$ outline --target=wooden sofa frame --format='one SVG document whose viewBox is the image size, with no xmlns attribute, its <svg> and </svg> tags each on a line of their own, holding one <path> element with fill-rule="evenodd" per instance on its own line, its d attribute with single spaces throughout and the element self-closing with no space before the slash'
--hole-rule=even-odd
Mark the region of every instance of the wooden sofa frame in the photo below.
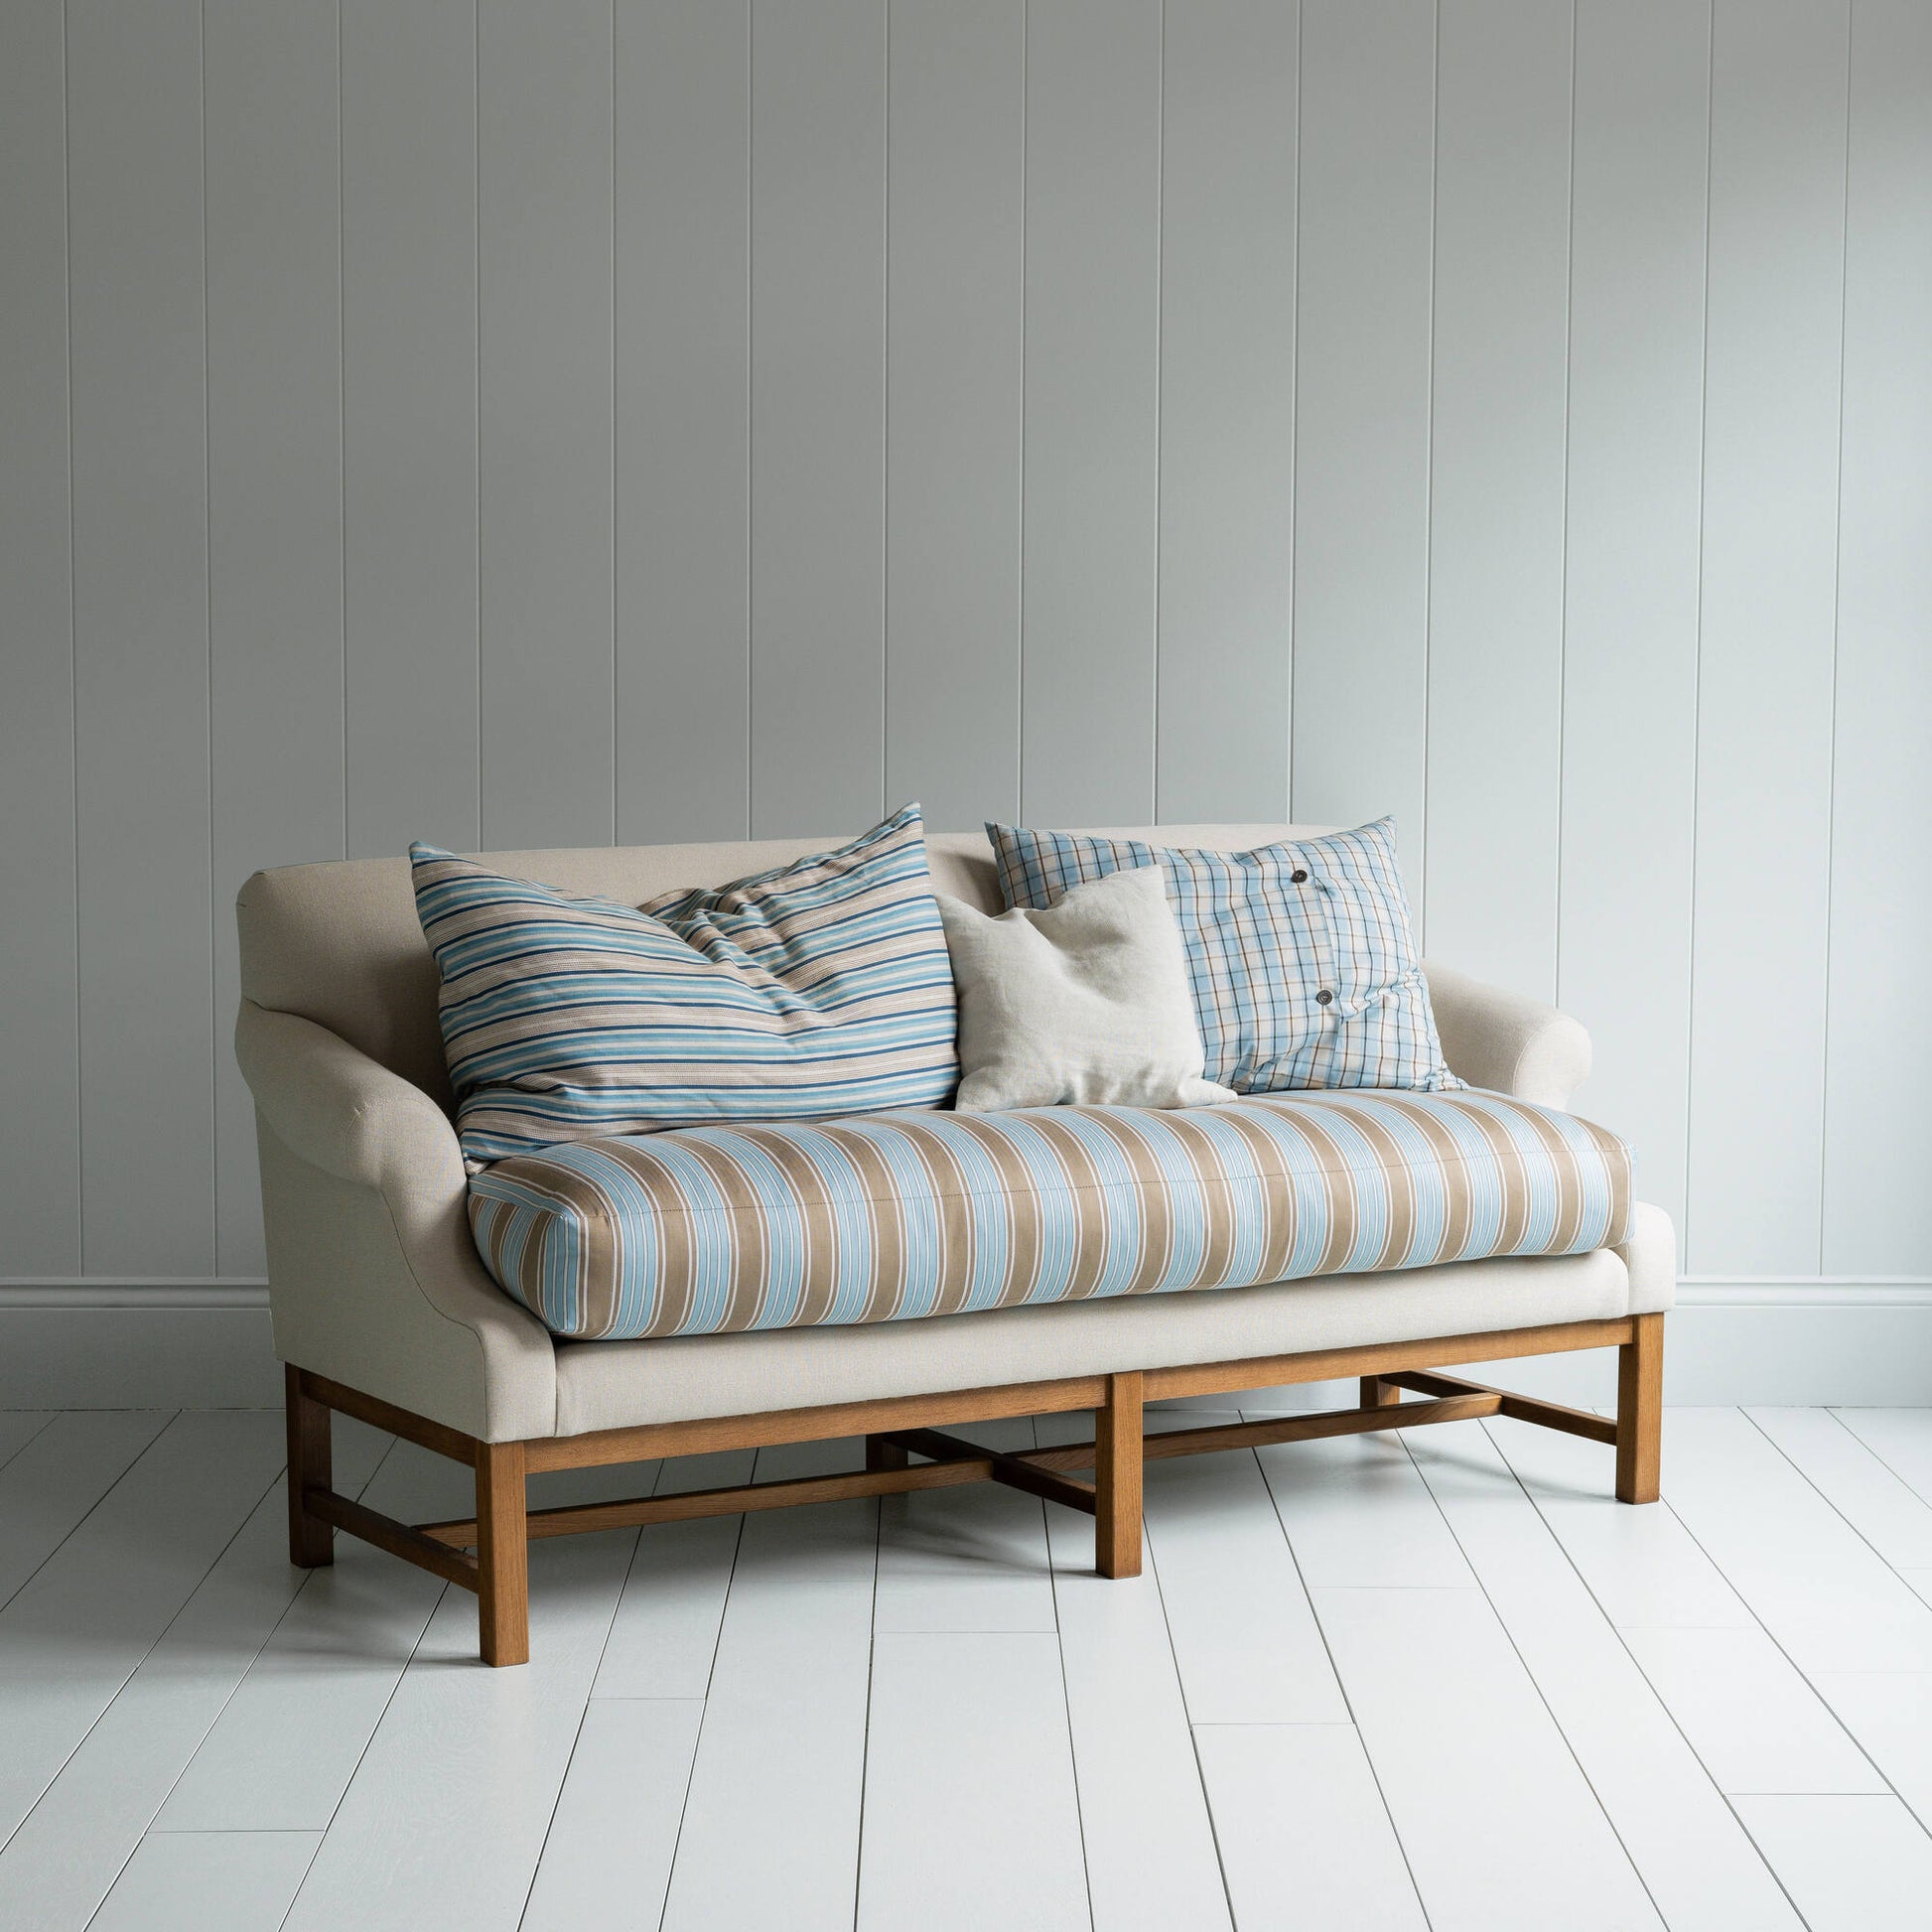
<svg viewBox="0 0 1932 1932">
<path fill-rule="evenodd" d="M 1615 1447 L 1615 1496 L 1630 1504 L 1659 1497 L 1663 1313 L 1630 1316 L 1205 1364 L 1132 1371 L 497 1443 L 480 1440 L 291 1365 L 286 1370 L 290 1554 L 299 1567 L 331 1564 L 334 1530 L 342 1529 L 479 1594 L 481 1651 L 486 1665 L 523 1664 L 529 1657 L 527 1540 L 991 1479 L 1095 1515 L 1097 1572 L 1113 1579 L 1140 1574 L 1143 1459 L 1502 1415 Z M 867 1439 L 864 1470 L 660 1496 L 530 1510 L 525 1497 L 528 1473 L 859 1435 Z M 452 1521 L 405 1525 L 333 1490 L 331 1470 L 331 1412 L 354 1417 L 475 1468 L 476 1515 Z M 1433 1372 L 1442 1365 L 1615 1345 L 1620 1350 L 1616 1420 Z M 1361 1407 L 1144 1435 L 1144 1402 L 1359 1376 Z M 1094 1441 L 1070 1446 L 999 1453 L 944 1433 L 945 1425 L 1090 1409 L 1097 1415 Z"/>
</svg>

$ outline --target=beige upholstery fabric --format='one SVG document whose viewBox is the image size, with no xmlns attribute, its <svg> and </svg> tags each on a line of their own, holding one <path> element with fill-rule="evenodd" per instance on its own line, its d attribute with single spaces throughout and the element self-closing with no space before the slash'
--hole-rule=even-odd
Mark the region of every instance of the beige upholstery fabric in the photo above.
<svg viewBox="0 0 1932 1932">
<path fill-rule="evenodd" d="M 1567 1258 L 1491 1260 L 1371 1276 L 1331 1277 L 1272 1286 L 993 1311 L 839 1329 L 796 1329 L 655 1341 L 557 1344 L 557 1433 L 903 1395 L 1152 1366 L 1168 1366 L 1646 1312 L 1670 1306 L 1674 1281 L 1674 1235 L 1661 1209 L 1638 1205 L 1630 1240 L 1622 1247 Z"/>
<path fill-rule="evenodd" d="M 1668 1306 L 1674 1273 L 1668 1220 L 1644 1208 L 1626 1250 L 1565 1259 L 1508 1261 L 1134 1302 L 992 1312 L 878 1327 L 554 1347 L 546 1331 L 487 1279 L 473 1247 L 436 1014 L 436 973 L 416 921 L 406 859 L 302 866 L 255 875 L 238 897 L 243 999 L 236 1050 L 258 1106 L 276 1347 L 283 1358 L 490 1441 L 638 1420 L 751 1411 L 870 1393 L 964 1385 L 1126 1366 L 1129 1335 L 1138 1365 L 1517 1325 Z M 1470 1083 L 1561 1107 L 1588 1069 L 1587 1035 L 1557 1011 L 1431 964 L 1431 992 L 1449 1063 Z M 567 891 L 637 901 L 671 887 L 722 883 L 839 842 L 815 839 L 485 856 Z M 929 847 L 936 888 L 996 912 L 1000 905 L 990 851 L 981 833 L 933 835 Z M 1320 827 L 1161 827 L 1163 842 L 1236 850 Z"/>
<path fill-rule="evenodd" d="M 484 1439 L 500 1441 L 551 1433 L 555 1412 L 553 1347 L 547 1330 L 488 1280 L 467 1225 L 467 1180 L 452 1125 L 427 1096 L 320 1027 L 243 1002 L 236 1030 L 237 1056 L 255 1094 L 275 1343 L 279 1357 Z"/>
<path fill-rule="evenodd" d="M 1575 1019 L 1540 1001 L 1487 984 L 1451 968 L 1426 960 L 1425 969 L 1444 1054 L 1452 1071 L 1470 1083 L 1551 1107 L 1565 1108 L 1590 1071 L 1591 1049 L 1588 1034 Z"/>
</svg>

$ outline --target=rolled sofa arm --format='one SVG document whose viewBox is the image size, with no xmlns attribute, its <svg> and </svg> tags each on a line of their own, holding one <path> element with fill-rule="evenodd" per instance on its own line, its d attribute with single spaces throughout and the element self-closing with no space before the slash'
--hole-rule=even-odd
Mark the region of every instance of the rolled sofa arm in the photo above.
<svg viewBox="0 0 1932 1932">
<path fill-rule="evenodd" d="M 432 1097 L 312 1021 L 241 1001 L 235 1035 L 236 1057 L 256 1103 L 275 1343 L 281 1358 L 484 1440 L 499 1441 L 551 1434 L 555 1425 L 555 1352 L 547 1330 L 496 1287 L 483 1267 L 469 1230 L 466 1173 L 454 1128 Z"/>
<path fill-rule="evenodd" d="M 1578 1021 L 1551 1005 L 1496 987 L 1435 961 L 1423 962 L 1445 1057 L 1451 1070 L 1472 1085 L 1563 1109 L 1591 1070 L 1589 1035 Z"/>
</svg>

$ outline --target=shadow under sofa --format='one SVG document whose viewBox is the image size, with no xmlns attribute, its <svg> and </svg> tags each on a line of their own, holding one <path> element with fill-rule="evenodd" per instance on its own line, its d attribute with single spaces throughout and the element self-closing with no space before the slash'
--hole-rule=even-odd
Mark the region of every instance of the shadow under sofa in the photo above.
<svg viewBox="0 0 1932 1932">
<path fill-rule="evenodd" d="M 1095 1515 L 1097 1569 L 1115 1578 L 1139 1572 L 1143 1458 L 1502 1414 L 1612 1445 L 1616 1495 L 1630 1503 L 1658 1496 L 1663 1315 L 1675 1293 L 1674 1232 L 1661 1209 L 1635 1202 L 1626 1240 L 1586 1254 L 1468 1261 L 1404 1270 L 867 1323 L 640 1340 L 562 1341 L 493 1283 L 473 1242 L 437 1012 L 437 974 L 416 916 L 407 860 L 332 862 L 255 874 L 238 896 L 242 995 L 235 1048 L 256 1103 L 274 1340 L 287 1375 L 291 1559 L 327 1565 L 340 1528 L 477 1592 L 484 1662 L 528 1659 L 527 1539 L 978 1480 L 1002 1481 Z M 1425 963 L 1448 1064 L 1470 1085 L 1561 1110 L 1589 1069 L 1588 1035 L 1555 1008 Z M 531 1512 L 528 1472 L 856 1435 L 868 1442 L 863 1471 Z M 793 840 L 495 854 L 487 862 L 568 892 L 639 903 L 660 891 L 721 884 L 824 849 L 825 841 Z M 475 1468 L 476 1515 L 444 1524 L 404 1525 L 333 1491 L 329 1417 L 350 1414 Z M 1616 1421 L 1443 1375 L 1443 1365 L 1604 1346 L 1620 1349 Z M 1143 1435 L 1145 1402 L 1345 1377 L 1362 1379 L 1358 1409 Z M 1091 1444 L 995 1454 L 945 1432 L 988 1418 L 1092 1409 Z M 998 912 L 1001 900 L 986 840 L 978 834 L 932 834 L 926 843 L 935 889 Z M 1312 834 L 1314 828 L 1237 825 L 1125 830 L 1111 835 L 1228 851 Z"/>
</svg>

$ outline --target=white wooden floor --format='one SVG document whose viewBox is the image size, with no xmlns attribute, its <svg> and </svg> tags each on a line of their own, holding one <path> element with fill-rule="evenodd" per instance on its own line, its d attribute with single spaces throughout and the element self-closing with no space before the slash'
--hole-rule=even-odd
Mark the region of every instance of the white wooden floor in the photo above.
<svg viewBox="0 0 1932 1932">
<path fill-rule="evenodd" d="M 1091 1521 L 990 1485 L 535 1545 L 532 1666 L 493 1673 L 475 1662 L 475 1599 L 344 1537 L 335 1569 L 306 1576 L 285 1565 L 279 1415 L 252 1413 L 0 1415 L 0 1927 L 28 1928 L 464 1928 L 937 1932 L 1474 1929 L 1490 1932 L 1926 1928 L 1932 1911 L 1932 1411 L 1677 1410 L 1666 1429 L 1666 1505 L 1630 1510 L 1608 1500 L 1608 1451 L 1506 1422 L 1151 1464 L 1148 1575 L 1115 1585 L 1091 1576 Z M 337 1482 L 395 1515 L 451 1515 L 466 1506 L 458 1471 L 409 1446 L 338 1423 Z M 750 1452 L 642 1470 L 661 1490 L 748 1478 Z M 637 1491 L 636 1470 L 538 1481 L 538 1501 Z M 761 1452 L 759 1475 L 853 1465 L 850 1445 Z M 1071 1439 L 1085 1418 L 1041 1420 L 1036 1440 Z M 1003 1445 L 1035 1439 L 1025 1422 L 974 1432 Z"/>
</svg>

